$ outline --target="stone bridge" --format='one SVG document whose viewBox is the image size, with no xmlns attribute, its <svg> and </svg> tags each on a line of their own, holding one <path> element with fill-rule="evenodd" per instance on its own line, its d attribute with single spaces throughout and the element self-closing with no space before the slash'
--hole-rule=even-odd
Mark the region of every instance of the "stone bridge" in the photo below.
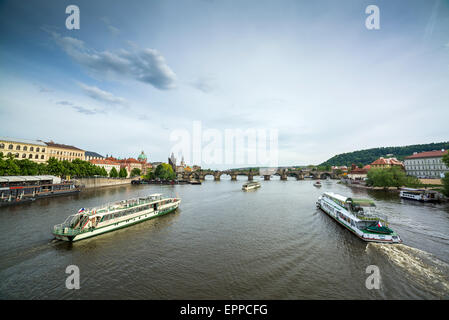
<svg viewBox="0 0 449 320">
<path fill-rule="evenodd" d="M 280 180 L 287 180 L 288 177 L 296 177 L 297 180 L 302 180 L 308 177 L 315 179 L 325 179 L 328 177 L 334 179 L 339 178 L 333 171 L 320 171 L 303 169 L 299 170 L 282 168 L 274 169 L 266 169 L 262 171 L 258 169 L 226 170 L 222 171 L 218 170 L 214 170 L 204 169 L 191 172 L 178 173 L 178 179 L 187 180 L 195 179 L 203 181 L 207 175 L 211 175 L 214 177 L 214 181 L 220 181 L 222 175 L 228 175 L 231 177 L 231 181 L 236 181 L 238 176 L 248 176 L 248 181 L 252 181 L 255 176 L 263 176 L 265 181 L 270 180 L 272 176 L 280 176 Z"/>
</svg>

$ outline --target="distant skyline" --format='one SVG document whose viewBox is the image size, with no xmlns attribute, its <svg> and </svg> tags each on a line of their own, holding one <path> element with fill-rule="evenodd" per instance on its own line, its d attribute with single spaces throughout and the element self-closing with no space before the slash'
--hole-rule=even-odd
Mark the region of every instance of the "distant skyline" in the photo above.
<svg viewBox="0 0 449 320">
<path fill-rule="evenodd" d="M 382 1 L 265 1 L 202 0 L 176 1 L 15 1 L 0 2 L 0 136 L 57 142 L 116 157 L 137 157 L 143 149 L 151 162 L 166 161 L 171 152 L 170 134 L 175 130 L 191 130 L 194 121 L 201 121 L 203 127 L 217 130 L 253 128 L 278 131 L 279 166 L 319 164 L 337 154 L 378 147 L 401 146 L 449 141 L 449 0 Z M 77 5 L 80 10 L 80 30 L 68 30 L 65 25 L 67 5 Z M 380 11 L 380 30 L 367 30 L 365 7 L 376 4 Z M 229 165 L 206 165 L 202 166 L 218 169 L 251 166 L 244 163 Z"/>
</svg>

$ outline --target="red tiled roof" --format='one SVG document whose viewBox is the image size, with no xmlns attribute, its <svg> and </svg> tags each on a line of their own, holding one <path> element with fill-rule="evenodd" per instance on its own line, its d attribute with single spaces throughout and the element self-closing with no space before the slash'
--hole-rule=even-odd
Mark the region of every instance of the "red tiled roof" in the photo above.
<svg viewBox="0 0 449 320">
<path fill-rule="evenodd" d="M 448 150 L 443 150 L 445 151 L 439 150 L 435 150 L 433 151 L 422 152 L 420 153 L 414 154 L 410 156 L 405 157 L 405 159 L 423 158 L 434 157 L 441 157 L 448 153 Z"/>
<path fill-rule="evenodd" d="M 371 165 L 403 165 L 403 163 L 395 158 L 386 158 L 380 157 L 380 158 L 371 163 Z"/>
<path fill-rule="evenodd" d="M 73 146 L 63 144 L 59 144 L 52 142 L 45 142 L 46 145 L 50 147 L 60 148 L 67 149 L 83 151 L 85 150 L 83 150 Z"/>
<path fill-rule="evenodd" d="M 366 174 L 368 170 L 369 169 L 362 168 L 358 168 L 358 167 L 354 169 L 352 169 L 350 173 L 353 174 Z"/>
<path fill-rule="evenodd" d="M 104 159 L 93 159 L 88 161 L 93 164 L 105 164 L 114 165 L 118 165 L 121 164 L 115 161 Z"/>
</svg>

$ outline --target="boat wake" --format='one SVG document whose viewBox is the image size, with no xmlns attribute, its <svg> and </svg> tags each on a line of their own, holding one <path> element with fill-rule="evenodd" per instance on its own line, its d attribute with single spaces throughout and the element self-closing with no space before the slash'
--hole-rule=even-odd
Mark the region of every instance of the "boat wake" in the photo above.
<svg viewBox="0 0 449 320">
<path fill-rule="evenodd" d="M 366 252 L 370 253 L 372 249 L 384 255 L 396 266 L 402 269 L 406 277 L 415 283 L 420 287 L 429 291 L 433 294 L 439 297 L 449 298 L 449 264 L 446 263 L 438 259 L 430 253 L 402 244 L 391 244 L 369 243 L 366 248 Z"/>
</svg>

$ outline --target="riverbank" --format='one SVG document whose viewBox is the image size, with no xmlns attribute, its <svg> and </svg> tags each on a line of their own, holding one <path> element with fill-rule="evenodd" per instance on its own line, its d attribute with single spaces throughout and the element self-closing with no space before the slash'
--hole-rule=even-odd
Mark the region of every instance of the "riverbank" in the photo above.
<svg viewBox="0 0 449 320">
<path fill-rule="evenodd" d="M 76 183 L 85 189 L 100 188 L 105 187 L 122 185 L 131 184 L 133 180 L 139 179 L 134 177 L 132 178 L 115 178 L 99 177 L 95 177 L 93 178 L 82 178 L 76 179 Z"/>
<path fill-rule="evenodd" d="M 341 184 L 352 188 L 369 190 L 380 191 L 388 192 L 393 193 L 399 193 L 403 187 L 375 187 L 367 186 L 363 184 L 359 183 L 352 183 L 341 180 L 339 183 Z M 449 198 L 445 196 L 441 193 L 439 188 L 435 187 L 430 187 L 424 186 L 417 189 L 419 189 L 435 190 L 439 193 L 440 201 L 445 202 L 449 202 Z"/>
</svg>

